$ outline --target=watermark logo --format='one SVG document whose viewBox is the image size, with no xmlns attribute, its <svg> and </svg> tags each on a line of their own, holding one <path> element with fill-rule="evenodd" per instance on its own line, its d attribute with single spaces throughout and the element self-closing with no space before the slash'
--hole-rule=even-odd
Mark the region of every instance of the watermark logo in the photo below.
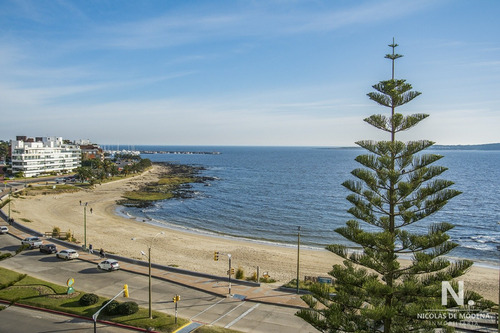
<svg viewBox="0 0 500 333">
<path fill-rule="evenodd" d="M 475 308 L 475 303 L 473 300 L 469 300 L 465 306 L 464 293 L 464 281 L 457 281 L 458 290 L 454 289 L 450 281 L 441 281 L 441 305 L 444 307 L 448 307 L 448 301 L 453 299 L 460 308 L 433 309 L 425 310 L 425 312 L 419 313 L 417 315 L 417 319 L 426 320 L 431 320 L 449 324 L 454 322 L 454 325 L 466 325 L 480 327 L 480 322 L 489 321 L 494 322 L 497 317 L 490 313 Z"/>
<path fill-rule="evenodd" d="M 458 293 L 454 290 L 450 282 L 448 281 L 442 281 L 441 296 L 441 303 L 444 307 L 448 305 L 448 293 L 454 300 L 459 306 L 464 306 L 464 282 L 462 281 L 458 281 Z M 469 306 L 473 306 L 475 304 L 474 301 L 470 300 L 469 299 L 468 304 Z"/>
<path fill-rule="evenodd" d="M 452 284 L 448 281 L 442 281 L 441 290 L 441 303 L 444 307 L 448 305 L 448 292 L 451 296 L 459 306 L 463 306 L 464 304 L 464 282 L 462 281 L 458 281 L 458 296 L 457 294 L 451 285 Z"/>
</svg>

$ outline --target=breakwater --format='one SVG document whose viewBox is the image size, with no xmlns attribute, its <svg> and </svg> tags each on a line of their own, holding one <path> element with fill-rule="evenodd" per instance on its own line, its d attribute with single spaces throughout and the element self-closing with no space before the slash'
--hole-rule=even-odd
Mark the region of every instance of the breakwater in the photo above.
<svg viewBox="0 0 500 333">
<path fill-rule="evenodd" d="M 142 150 L 141 149 L 140 154 L 169 154 L 188 155 L 219 155 L 222 153 L 220 152 L 214 151 L 210 152 L 204 151 L 162 151 L 146 150 Z"/>
</svg>

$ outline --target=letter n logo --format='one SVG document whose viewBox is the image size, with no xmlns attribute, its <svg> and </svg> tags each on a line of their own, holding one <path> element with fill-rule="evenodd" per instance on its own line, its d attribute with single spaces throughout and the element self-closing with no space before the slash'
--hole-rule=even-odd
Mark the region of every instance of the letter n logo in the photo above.
<svg viewBox="0 0 500 333">
<path fill-rule="evenodd" d="M 464 304 L 464 282 L 462 281 L 458 281 L 458 296 L 457 294 L 451 285 L 449 281 L 442 281 L 442 305 L 445 306 L 448 304 L 448 292 L 459 306 L 463 306 Z"/>
</svg>

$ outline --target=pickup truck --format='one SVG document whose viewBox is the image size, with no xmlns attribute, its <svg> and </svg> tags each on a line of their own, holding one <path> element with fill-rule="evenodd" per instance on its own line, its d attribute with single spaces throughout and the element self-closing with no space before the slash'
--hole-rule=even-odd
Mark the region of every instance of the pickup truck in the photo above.
<svg viewBox="0 0 500 333">
<path fill-rule="evenodd" d="M 21 242 L 21 244 L 25 245 L 25 244 L 30 246 L 30 248 L 36 248 L 40 247 L 43 243 L 42 239 L 41 239 L 38 237 L 30 237 L 23 239 Z"/>
</svg>

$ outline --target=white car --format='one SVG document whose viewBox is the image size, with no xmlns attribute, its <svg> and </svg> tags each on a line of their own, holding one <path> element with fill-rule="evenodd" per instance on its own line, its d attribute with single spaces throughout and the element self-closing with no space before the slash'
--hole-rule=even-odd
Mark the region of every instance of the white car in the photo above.
<svg viewBox="0 0 500 333">
<path fill-rule="evenodd" d="M 99 269 L 111 271 L 120 269 L 119 263 L 117 260 L 113 259 L 106 259 L 98 264 L 97 267 Z"/>
<path fill-rule="evenodd" d="M 8 233 L 9 230 L 7 226 L 0 226 L 0 234 L 4 234 Z"/>
<path fill-rule="evenodd" d="M 27 237 L 21 241 L 21 244 L 30 246 L 30 248 L 36 248 L 40 247 L 43 243 L 42 239 L 41 239 L 38 237 Z"/>
<path fill-rule="evenodd" d="M 79 253 L 72 249 L 65 249 L 56 253 L 56 257 L 67 260 L 79 258 Z"/>
</svg>

